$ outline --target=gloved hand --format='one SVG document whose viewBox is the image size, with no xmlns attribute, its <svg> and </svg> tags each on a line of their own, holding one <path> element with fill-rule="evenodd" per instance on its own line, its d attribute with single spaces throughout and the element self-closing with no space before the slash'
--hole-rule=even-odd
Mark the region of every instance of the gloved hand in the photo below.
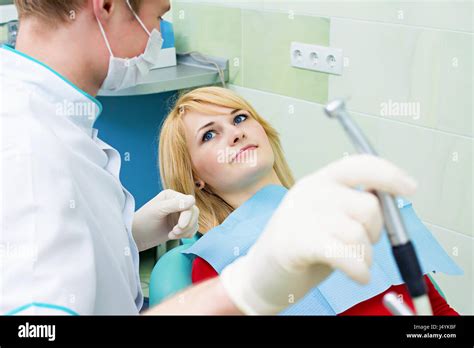
<svg viewBox="0 0 474 348">
<path fill-rule="evenodd" d="M 362 186 L 366 190 L 380 190 L 396 195 L 410 195 L 416 190 L 416 182 L 387 160 L 367 155 L 355 155 L 339 160 L 300 180 L 289 190 L 267 225 L 263 233 L 247 254 L 225 268 L 219 278 L 234 304 L 245 314 L 276 314 L 297 301 L 329 275 L 334 269 L 338 269 L 360 283 L 368 283 L 370 275 L 369 271 L 372 261 L 372 244 L 377 241 L 383 226 L 383 218 L 380 205 L 375 195 L 369 192 L 355 190 L 354 187 Z"/>
<path fill-rule="evenodd" d="M 195 205 L 195 199 L 192 195 L 187 195 L 168 189 L 161 192 L 137 211 L 134 217 L 132 230 L 135 241 L 140 251 L 150 248 L 167 241 L 169 239 L 174 239 L 189 238 L 193 237 L 198 230 L 198 224 L 199 210 Z"/>
</svg>

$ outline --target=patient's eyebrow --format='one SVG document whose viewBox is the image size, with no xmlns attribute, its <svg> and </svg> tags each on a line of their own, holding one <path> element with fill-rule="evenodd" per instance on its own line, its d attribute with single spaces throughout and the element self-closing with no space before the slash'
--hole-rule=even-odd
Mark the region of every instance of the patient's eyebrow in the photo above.
<svg viewBox="0 0 474 348">
<path fill-rule="evenodd" d="M 208 123 L 203 126 L 202 127 L 198 129 L 197 133 L 198 135 L 200 131 L 205 128 L 214 124 L 216 122 L 212 121 Z"/>
<path fill-rule="evenodd" d="M 200 131 L 205 128 L 211 126 L 216 122 L 212 121 L 208 123 L 198 129 L 196 133 L 196 137 L 197 137 Z M 232 115 L 241 110 L 242 109 L 236 109 L 232 110 L 229 114 L 230 115 Z"/>
</svg>

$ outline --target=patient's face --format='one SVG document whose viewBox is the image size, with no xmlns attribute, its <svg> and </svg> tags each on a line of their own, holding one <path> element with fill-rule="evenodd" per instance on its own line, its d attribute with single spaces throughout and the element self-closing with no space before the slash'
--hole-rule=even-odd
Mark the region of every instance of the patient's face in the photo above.
<svg viewBox="0 0 474 348">
<path fill-rule="evenodd" d="M 274 154 L 267 136 L 262 126 L 245 110 L 238 110 L 212 105 L 208 107 L 213 111 L 206 114 L 191 110 L 186 112 L 183 118 L 186 132 L 187 145 L 193 165 L 200 179 L 216 193 L 230 193 L 247 188 L 251 185 L 256 183 L 271 172 L 274 164 Z"/>
</svg>

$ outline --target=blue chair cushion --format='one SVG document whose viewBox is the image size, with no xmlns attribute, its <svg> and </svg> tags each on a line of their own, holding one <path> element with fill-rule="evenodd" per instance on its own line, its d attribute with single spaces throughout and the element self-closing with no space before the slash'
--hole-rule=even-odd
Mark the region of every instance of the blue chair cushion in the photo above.
<svg viewBox="0 0 474 348">
<path fill-rule="evenodd" d="M 165 253 L 158 261 L 155 265 L 150 276 L 149 295 L 149 299 L 150 307 L 158 304 L 168 297 L 169 297 L 184 289 L 192 284 L 191 275 L 193 258 L 188 255 L 182 254 L 182 251 L 190 247 L 194 243 L 188 242 Z"/>
</svg>

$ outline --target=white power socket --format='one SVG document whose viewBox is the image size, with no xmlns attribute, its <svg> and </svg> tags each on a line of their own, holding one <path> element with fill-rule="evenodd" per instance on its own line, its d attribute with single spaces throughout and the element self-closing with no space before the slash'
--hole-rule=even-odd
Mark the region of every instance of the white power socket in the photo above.
<svg viewBox="0 0 474 348">
<path fill-rule="evenodd" d="M 328 73 L 338 75 L 342 75 L 343 63 L 343 54 L 342 49 L 314 45 L 296 42 L 292 42 L 290 50 L 291 62 L 292 66 L 294 67 Z"/>
</svg>

